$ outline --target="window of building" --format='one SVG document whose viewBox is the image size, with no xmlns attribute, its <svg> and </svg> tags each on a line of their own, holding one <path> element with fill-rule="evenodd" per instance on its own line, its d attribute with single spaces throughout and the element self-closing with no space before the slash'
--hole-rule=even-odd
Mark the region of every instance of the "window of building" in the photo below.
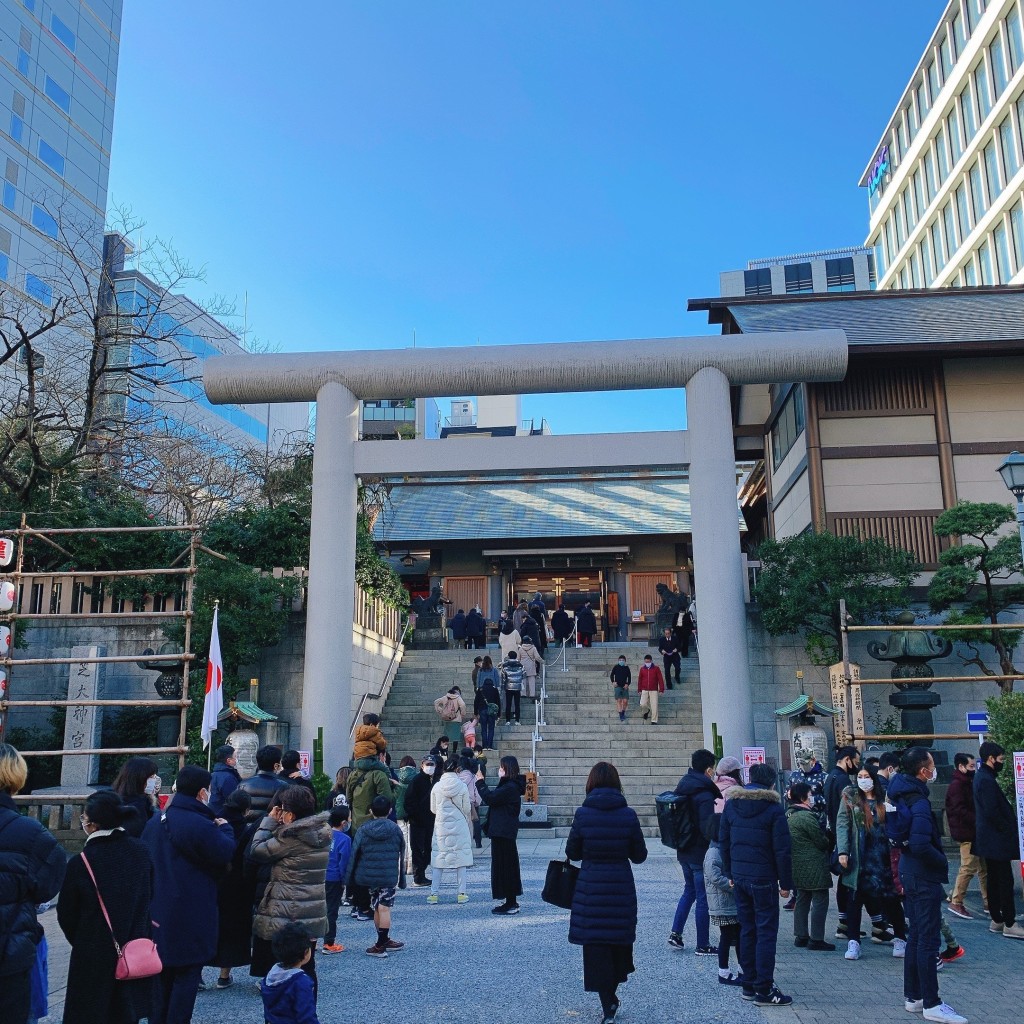
<svg viewBox="0 0 1024 1024">
<path fill-rule="evenodd" d="M 965 286 L 972 287 L 978 285 L 978 279 L 976 266 L 972 255 L 963 266 L 963 278 Z"/>
<path fill-rule="evenodd" d="M 910 276 L 913 288 L 922 288 L 922 282 L 919 258 L 916 249 L 911 253 L 909 262 L 910 268 Z"/>
<path fill-rule="evenodd" d="M 15 186 L 10 182 L 5 180 L 3 184 L 3 194 L 2 199 L 4 207 L 11 211 L 15 210 L 17 198 L 17 192 Z"/>
<path fill-rule="evenodd" d="M 937 218 L 931 225 L 930 231 L 936 268 L 936 273 L 940 272 L 947 262 L 947 256 L 943 240 L 941 220 Z"/>
<path fill-rule="evenodd" d="M 951 259 L 962 239 L 958 231 L 958 226 L 956 214 L 952 201 L 948 201 L 943 210 L 943 221 L 945 232 L 947 248 L 946 260 Z"/>
<path fill-rule="evenodd" d="M 912 194 L 911 186 L 908 185 L 903 191 L 901 195 L 906 218 L 908 233 L 913 230 L 917 220 L 914 200 Z"/>
<path fill-rule="evenodd" d="M 919 127 L 919 122 L 915 105 L 912 98 L 905 109 L 905 114 L 908 125 L 908 140 L 912 140 L 915 136 Z"/>
<path fill-rule="evenodd" d="M 34 12 L 36 8 L 36 0 L 22 0 L 23 6 L 31 12 Z"/>
<path fill-rule="evenodd" d="M 772 295 L 770 268 L 760 268 L 758 269 L 744 271 L 744 294 L 748 296 L 755 295 Z"/>
<path fill-rule="evenodd" d="M 1000 162 L 994 137 L 984 148 L 983 154 L 986 176 L 986 183 L 990 204 L 995 202 L 1003 187 L 1000 171 Z"/>
<path fill-rule="evenodd" d="M 976 29 L 980 21 L 986 5 L 986 0 L 966 0 L 965 9 L 968 19 L 969 32 Z"/>
<path fill-rule="evenodd" d="M 939 75 L 937 63 L 933 60 L 927 66 L 925 73 L 932 104 L 936 102 L 940 89 Z"/>
<path fill-rule="evenodd" d="M 927 78 L 923 77 L 917 88 L 915 93 L 916 97 L 918 113 L 921 122 L 923 122 L 930 108 L 930 104 L 928 92 Z"/>
<path fill-rule="evenodd" d="M 1020 15 L 1017 7 L 1013 6 L 1007 16 L 1005 24 L 1010 60 L 1011 73 L 1015 73 L 1020 67 L 1024 58 L 1024 37 L 1022 33 Z"/>
<path fill-rule="evenodd" d="M 943 82 L 945 82 L 949 77 L 954 65 L 954 57 L 948 32 L 944 32 L 939 43 L 939 48 L 940 62 Z"/>
<path fill-rule="evenodd" d="M 8 281 L 9 277 L 10 265 L 9 256 L 5 253 L 0 253 L 0 280 Z"/>
<path fill-rule="evenodd" d="M 31 219 L 33 226 L 51 238 L 56 239 L 58 235 L 58 226 L 56 221 L 44 208 L 37 204 L 33 204 Z"/>
<path fill-rule="evenodd" d="M 902 114 L 897 114 L 896 138 L 897 142 L 898 160 L 906 152 L 907 144 L 907 132 Z"/>
<path fill-rule="evenodd" d="M 58 174 L 63 177 L 65 170 L 65 158 L 51 146 L 41 138 L 38 140 L 38 153 L 39 159 Z"/>
<path fill-rule="evenodd" d="M 1002 38 L 998 33 L 989 47 L 989 53 L 992 71 L 992 84 L 997 98 L 1002 94 L 1008 82 L 1007 70 Z"/>
<path fill-rule="evenodd" d="M 967 35 L 967 31 L 961 11 L 957 10 L 950 23 L 954 46 L 955 59 L 959 59 L 963 52 L 966 45 Z"/>
<path fill-rule="evenodd" d="M 951 109 L 947 119 L 947 129 L 952 155 L 952 164 L 955 165 L 959 160 L 963 153 L 963 143 L 961 135 L 959 111 L 956 102 Z"/>
<path fill-rule="evenodd" d="M 51 306 L 53 297 L 52 288 L 37 276 L 30 273 L 26 273 L 25 278 L 25 290 L 28 295 L 44 306 Z"/>
<path fill-rule="evenodd" d="M 900 272 L 900 286 L 904 289 L 910 289 L 910 280 L 908 266 L 905 262 Z"/>
<path fill-rule="evenodd" d="M 966 182 L 960 182 L 955 191 L 955 195 L 958 218 L 958 235 L 961 241 L 965 239 L 973 228 L 973 221 L 971 215 L 971 208 L 968 195 Z"/>
<path fill-rule="evenodd" d="M 988 71 L 983 58 L 974 71 L 974 89 L 979 115 L 979 122 L 983 122 L 991 110 L 992 104 L 989 83 Z"/>
<path fill-rule="evenodd" d="M 987 239 L 979 248 L 978 253 L 978 260 L 980 269 L 981 283 L 984 285 L 991 285 L 996 283 L 993 264 L 991 246 Z"/>
<path fill-rule="evenodd" d="M 55 13 L 51 17 L 51 29 L 55 37 L 71 52 L 75 52 L 77 41 L 74 33 Z"/>
<path fill-rule="evenodd" d="M 854 260 L 851 256 L 842 258 L 830 259 L 825 260 L 826 280 L 828 292 L 845 292 L 855 290 Z"/>
<path fill-rule="evenodd" d="M 925 233 L 920 246 L 920 254 L 923 277 L 925 287 L 930 287 L 935 275 L 934 266 L 932 258 L 930 239 L 929 234 Z"/>
<path fill-rule="evenodd" d="M 1006 284 L 1013 278 L 1013 266 L 1011 260 L 1009 242 L 1005 225 L 1001 219 L 997 224 L 993 235 L 997 264 L 999 283 Z"/>
<path fill-rule="evenodd" d="M 44 89 L 46 96 L 51 100 L 66 113 L 70 113 L 71 101 L 71 95 L 65 90 L 53 79 L 48 74 L 45 78 Z"/>
<path fill-rule="evenodd" d="M 1008 115 L 999 127 L 1000 148 L 1004 175 L 1007 182 L 1015 175 L 1020 166 L 1011 116 Z"/>
<path fill-rule="evenodd" d="M 986 192 L 984 186 L 980 163 L 976 160 L 969 172 L 969 182 L 971 194 L 973 221 L 976 225 L 987 209 Z"/>
<path fill-rule="evenodd" d="M 931 149 L 926 149 L 924 155 L 923 164 L 924 172 L 923 177 L 927 203 L 930 203 L 937 191 L 937 182 L 935 176 L 935 167 L 934 160 Z"/>
<path fill-rule="evenodd" d="M 875 253 L 869 253 L 867 257 L 868 279 L 869 287 L 874 288 L 877 280 L 876 265 L 876 257 Z M 885 271 L 885 265 L 884 260 L 881 260 L 882 268 L 883 275 Z M 876 251 L 880 248 L 876 246 Z"/>
<path fill-rule="evenodd" d="M 977 113 L 974 102 L 971 85 L 969 81 L 959 95 L 959 103 L 964 133 L 964 139 L 965 145 L 969 145 L 977 131 Z"/>
<path fill-rule="evenodd" d="M 1020 200 L 1010 209 L 1010 223 L 1013 248 L 1014 262 L 1017 267 L 1024 267 L 1024 203 Z"/>
<path fill-rule="evenodd" d="M 896 250 L 894 244 L 893 237 L 892 220 L 891 216 L 884 224 L 883 229 L 884 238 L 888 261 L 891 262 L 895 257 Z"/>
<path fill-rule="evenodd" d="M 24 122 L 22 118 L 16 114 L 12 113 L 11 118 L 10 136 L 17 144 L 22 144 L 24 137 Z"/>
<path fill-rule="evenodd" d="M 919 216 L 923 216 L 928 204 L 925 199 L 922 170 L 919 167 L 914 173 L 912 178 L 914 195 Z"/>
<path fill-rule="evenodd" d="M 785 285 L 787 293 L 813 292 L 811 263 L 798 263 L 785 266 Z"/>
<path fill-rule="evenodd" d="M 947 148 L 945 128 L 940 128 L 935 137 L 935 147 L 939 173 L 939 180 L 944 182 L 948 176 L 950 171 L 949 153 Z"/>
<path fill-rule="evenodd" d="M 17 68 L 20 74 L 27 78 L 30 70 L 30 55 L 25 49 L 19 48 L 17 60 Z"/>
<path fill-rule="evenodd" d="M 773 466 L 777 469 L 791 450 L 797 439 L 803 433 L 805 426 L 805 416 L 802 386 L 798 384 L 793 386 L 789 394 L 785 400 L 771 431 Z"/>
</svg>

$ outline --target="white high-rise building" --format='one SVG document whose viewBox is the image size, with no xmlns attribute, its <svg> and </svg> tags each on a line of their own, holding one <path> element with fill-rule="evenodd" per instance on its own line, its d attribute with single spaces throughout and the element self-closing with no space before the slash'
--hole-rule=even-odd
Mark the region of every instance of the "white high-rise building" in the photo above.
<svg viewBox="0 0 1024 1024">
<path fill-rule="evenodd" d="M 879 289 L 988 285 L 1024 281 L 1024 32 L 1020 0 L 950 0 L 859 182 L 868 191 L 870 225 L 866 245 L 873 247 Z"/>
</svg>

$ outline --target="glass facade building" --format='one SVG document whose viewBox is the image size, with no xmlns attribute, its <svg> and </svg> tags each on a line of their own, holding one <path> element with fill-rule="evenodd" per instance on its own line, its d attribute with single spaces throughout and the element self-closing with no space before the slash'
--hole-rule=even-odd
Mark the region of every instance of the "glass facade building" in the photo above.
<svg viewBox="0 0 1024 1024">
<path fill-rule="evenodd" d="M 949 287 L 1018 283 L 1024 279 L 1024 148 L 1024 32 L 1021 0 L 950 0 L 860 181 L 868 193 L 870 225 L 866 244 L 873 250 L 879 289 Z"/>
</svg>

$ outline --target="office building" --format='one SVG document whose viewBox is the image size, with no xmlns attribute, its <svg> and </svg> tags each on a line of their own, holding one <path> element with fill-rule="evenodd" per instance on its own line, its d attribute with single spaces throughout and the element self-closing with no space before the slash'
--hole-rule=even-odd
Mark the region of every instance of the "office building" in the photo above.
<svg viewBox="0 0 1024 1024">
<path fill-rule="evenodd" d="M 720 274 L 720 295 L 725 296 L 748 296 L 865 291 L 875 288 L 875 272 L 874 259 L 871 249 L 863 247 L 849 247 L 748 261 L 745 270 L 725 271 Z"/>
<path fill-rule="evenodd" d="M 101 263 L 122 9 L 122 0 L 92 0 L 87 4 L 65 0 L 4 0 L 0 5 L 0 169 L 4 173 L 0 204 L 0 281 L 44 306 L 52 304 L 56 280 L 62 278 L 62 261 L 54 244 L 63 228 L 74 241 L 74 250 L 84 269 L 98 275 Z"/>
<path fill-rule="evenodd" d="M 361 403 L 360 433 L 363 440 L 406 438 L 435 439 L 440 438 L 441 424 L 441 414 L 437 402 L 431 398 L 413 399 L 392 399 L 366 400 Z"/>
<path fill-rule="evenodd" d="M 1020 0 L 950 0 L 868 162 L 859 184 L 868 192 L 870 223 L 866 244 L 873 248 L 879 289 L 955 287 L 1015 283 L 1024 280 L 1024 168 L 1022 133 L 1024 126 L 1024 32 Z"/>
<path fill-rule="evenodd" d="M 546 418 L 539 421 L 522 419 L 521 396 L 516 395 L 503 396 L 480 396 L 475 399 L 460 399 L 451 401 L 451 410 L 440 433 L 441 438 L 467 435 L 490 437 L 533 436 L 552 433 Z"/>
</svg>

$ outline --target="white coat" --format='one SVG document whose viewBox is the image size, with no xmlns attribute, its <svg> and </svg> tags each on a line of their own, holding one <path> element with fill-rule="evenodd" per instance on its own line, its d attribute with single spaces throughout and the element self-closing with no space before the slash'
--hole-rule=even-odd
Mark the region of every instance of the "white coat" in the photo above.
<svg viewBox="0 0 1024 1024">
<path fill-rule="evenodd" d="M 471 823 L 472 810 L 470 797 L 467 787 L 454 772 L 446 772 L 431 791 L 430 803 L 435 822 L 432 843 L 431 866 L 436 869 L 448 870 L 473 866 Z"/>
<path fill-rule="evenodd" d="M 500 633 L 498 639 L 499 644 L 502 654 L 502 660 L 507 659 L 509 651 L 517 650 L 521 643 L 522 638 L 518 630 L 514 629 L 510 634 Z"/>
</svg>

